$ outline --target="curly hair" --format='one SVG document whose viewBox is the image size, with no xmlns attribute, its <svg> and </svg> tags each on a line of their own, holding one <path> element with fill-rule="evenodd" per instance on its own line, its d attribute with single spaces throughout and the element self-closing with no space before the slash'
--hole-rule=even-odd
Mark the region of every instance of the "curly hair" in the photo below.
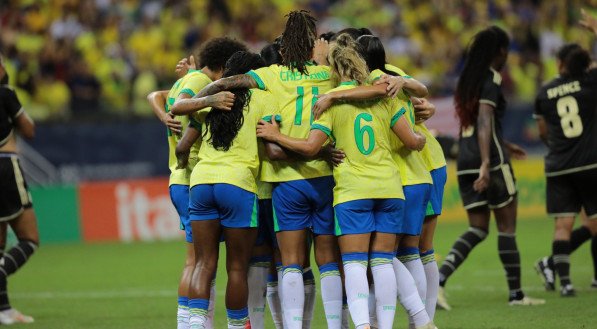
<svg viewBox="0 0 597 329">
<path fill-rule="evenodd" d="M 203 133 L 204 139 L 209 131 L 209 137 L 206 142 L 211 143 L 216 150 L 228 151 L 242 126 L 244 122 L 244 110 L 250 100 L 250 93 L 248 88 L 229 90 L 236 96 L 231 111 L 224 111 L 217 109 L 212 109 L 207 115 L 205 121 L 206 128 Z M 230 57 L 225 65 L 224 77 L 227 77 L 245 73 L 251 70 L 266 66 L 260 55 L 244 51 L 239 51 Z"/>
<path fill-rule="evenodd" d="M 332 80 L 336 85 L 340 82 L 342 78 L 348 78 L 356 81 L 360 84 L 364 84 L 370 74 L 366 63 L 357 50 L 358 45 L 349 34 L 346 33 L 339 36 L 336 40 L 336 42 L 331 45 L 328 56 L 328 60 L 332 69 Z"/>
<path fill-rule="evenodd" d="M 485 78 L 493 60 L 499 55 L 501 51 L 508 50 L 509 44 L 509 38 L 505 31 L 496 26 L 492 26 L 477 33 L 473 38 L 466 51 L 464 65 L 462 73 L 459 78 L 455 94 L 455 99 L 456 115 L 460 122 L 461 127 L 467 127 L 473 125 L 477 118 L 479 101 L 483 79 Z"/>
<path fill-rule="evenodd" d="M 292 11 L 287 15 L 288 19 L 281 40 L 281 46 L 282 64 L 292 70 L 296 70 L 302 74 L 307 74 L 306 62 L 310 60 L 312 56 L 312 52 L 316 36 L 316 19 L 310 15 L 309 11 L 301 10 L 299 11 Z"/>
<path fill-rule="evenodd" d="M 221 37 L 212 39 L 205 43 L 200 50 L 197 58 L 199 59 L 199 67 L 203 67 L 207 66 L 211 71 L 218 71 L 224 69 L 225 64 L 232 55 L 239 51 L 247 51 L 247 47 L 242 43 L 236 40 L 226 37 Z"/>
</svg>

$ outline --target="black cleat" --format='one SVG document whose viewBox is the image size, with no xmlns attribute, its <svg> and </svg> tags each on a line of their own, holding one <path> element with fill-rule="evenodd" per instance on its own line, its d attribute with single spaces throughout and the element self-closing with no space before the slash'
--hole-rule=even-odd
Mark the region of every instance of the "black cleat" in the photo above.
<svg viewBox="0 0 597 329">
<path fill-rule="evenodd" d="M 563 297 L 572 297 L 576 296 L 576 293 L 572 285 L 573 284 L 569 284 L 561 287 L 560 294 Z"/>
<path fill-rule="evenodd" d="M 555 273 L 554 269 L 549 266 L 548 261 L 548 257 L 543 257 L 535 263 L 535 268 L 537 272 L 541 277 L 544 283 L 545 289 L 548 291 L 555 291 Z"/>
<path fill-rule="evenodd" d="M 597 279 L 595 279 L 592 281 L 591 288 L 596 288 L 597 290 Z"/>
</svg>

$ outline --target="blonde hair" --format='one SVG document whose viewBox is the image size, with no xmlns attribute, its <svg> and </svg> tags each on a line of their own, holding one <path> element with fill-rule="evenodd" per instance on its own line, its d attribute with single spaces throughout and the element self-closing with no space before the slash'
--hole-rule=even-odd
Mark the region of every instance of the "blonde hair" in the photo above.
<svg viewBox="0 0 597 329">
<path fill-rule="evenodd" d="M 369 72 L 366 62 L 357 50 L 358 45 L 350 35 L 346 33 L 342 33 L 331 46 L 328 55 L 328 60 L 332 69 L 331 80 L 337 85 L 342 80 L 348 79 L 355 80 L 360 86 L 368 80 Z"/>
</svg>

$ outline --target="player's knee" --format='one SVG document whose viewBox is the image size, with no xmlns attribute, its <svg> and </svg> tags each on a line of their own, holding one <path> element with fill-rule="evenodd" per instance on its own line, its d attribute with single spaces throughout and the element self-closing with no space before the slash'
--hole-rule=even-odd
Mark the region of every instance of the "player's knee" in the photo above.
<svg viewBox="0 0 597 329">
<path fill-rule="evenodd" d="M 36 237 L 18 238 L 19 243 L 20 242 L 29 244 L 34 251 L 38 249 L 40 245 L 39 241 L 39 237 L 35 236 Z"/>
<path fill-rule="evenodd" d="M 487 228 L 482 227 L 470 226 L 468 230 L 470 232 L 474 233 L 481 241 L 485 240 L 489 232 L 489 229 Z"/>
</svg>

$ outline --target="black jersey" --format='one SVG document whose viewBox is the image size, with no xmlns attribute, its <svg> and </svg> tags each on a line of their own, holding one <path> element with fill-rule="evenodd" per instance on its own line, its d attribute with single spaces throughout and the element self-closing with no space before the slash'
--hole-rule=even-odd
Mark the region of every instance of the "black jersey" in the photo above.
<svg viewBox="0 0 597 329">
<path fill-rule="evenodd" d="M 543 118 L 547 126 L 547 142 L 549 151 L 545 158 L 545 166 L 546 176 L 554 176 L 597 168 L 597 69 L 593 69 L 581 78 L 559 77 L 553 80 L 541 88 L 536 99 L 535 108 L 535 115 Z"/>
<path fill-rule="evenodd" d="M 494 108 L 494 118 L 492 122 L 492 135 L 490 139 L 490 168 L 496 168 L 509 161 L 508 154 L 504 150 L 504 146 L 502 130 L 502 121 L 506 108 L 506 101 L 501 89 L 502 76 L 496 71 L 490 68 L 486 74 L 479 99 L 479 104 L 488 104 Z M 459 147 L 459 152 L 457 160 L 457 168 L 458 174 L 463 174 L 478 173 L 481 163 L 481 156 L 478 143 L 477 124 L 471 127 L 462 127 L 460 134 Z"/>
<path fill-rule="evenodd" d="M 14 90 L 5 84 L 0 84 L 0 147 L 7 143 L 11 135 L 13 128 L 13 122 L 16 117 L 22 113 L 22 108 L 20 103 Z"/>
</svg>

